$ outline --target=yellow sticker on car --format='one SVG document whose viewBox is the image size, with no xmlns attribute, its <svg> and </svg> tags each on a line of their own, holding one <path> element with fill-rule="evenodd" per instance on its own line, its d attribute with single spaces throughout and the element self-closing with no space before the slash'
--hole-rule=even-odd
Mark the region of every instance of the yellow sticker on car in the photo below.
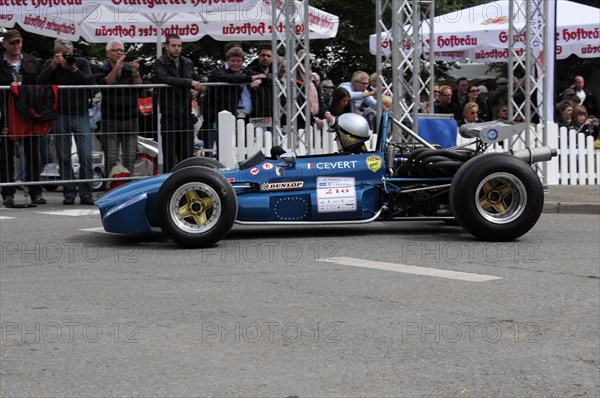
<svg viewBox="0 0 600 398">
<path fill-rule="evenodd" d="M 376 172 L 381 168 L 382 164 L 382 160 L 380 156 L 371 156 L 367 157 L 366 162 L 367 166 L 371 171 Z"/>
</svg>

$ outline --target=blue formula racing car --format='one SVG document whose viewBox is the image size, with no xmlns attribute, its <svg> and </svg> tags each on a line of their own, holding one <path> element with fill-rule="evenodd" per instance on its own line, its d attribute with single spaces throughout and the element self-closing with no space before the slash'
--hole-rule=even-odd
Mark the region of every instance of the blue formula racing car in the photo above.
<svg viewBox="0 0 600 398">
<path fill-rule="evenodd" d="M 465 125 L 460 128 L 461 134 L 475 139 L 472 144 L 446 149 L 436 148 L 386 114 L 383 117 L 375 151 L 367 151 L 365 143 L 369 138 L 369 128 L 365 118 L 355 114 L 343 114 L 331 125 L 340 153 L 328 155 L 299 156 L 274 150 L 268 158 L 261 151 L 233 168 L 226 168 L 212 158 L 191 158 L 177 164 L 170 173 L 132 182 L 107 193 L 96 201 L 106 231 L 124 234 L 144 234 L 160 228 L 171 239 L 183 247 L 192 248 L 210 247 L 225 237 L 235 223 L 253 225 L 311 225 L 358 224 L 391 220 L 436 220 L 459 224 L 467 231 L 482 240 L 495 241 L 511 241 L 528 232 L 537 222 L 543 207 L 543 186 L 532 166 L 533 162 L 546 161 L 556 155 L 556 150 L 544 147 L 505 153 L 483 153 L 490 144 L 502 141 L 524 130 L 527 126 L 499 121 Z M 390 142 L 387 132 L 388 120 L 407 130 L 401 142 Z"/>
</svg>

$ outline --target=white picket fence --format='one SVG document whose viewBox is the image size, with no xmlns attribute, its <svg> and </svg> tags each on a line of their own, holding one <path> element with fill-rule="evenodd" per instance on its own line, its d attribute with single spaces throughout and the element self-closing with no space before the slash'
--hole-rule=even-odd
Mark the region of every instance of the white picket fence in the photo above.
<svg viewBox="0 0 600 398">
<path fill-rule="evenodd" d="M 547 185 L 593 185 L 600 184 L 600 149 L 595 149 L 593 137 L 577 134 L 575 130 L 569 130 L 552 123 L 548 124 L 546 145 L 558 149 L 558 156 L 543 164 L 540 171 L 540 176 L 545 176 Z M 540 146 L 543 133 L 543 127 L 538 124 L 536 132 L 532 130 L 528 146 L 523 138 L 517 138 L 503 147 L 497 144 L 490 146 L 486 152 L 505 152 L 509 146 L 514 150 Z M 458 135 L 457 140 L 458 145 L 474 140 L 464 138 Z"/>
<path fill-rule="evenodd" d="M 574 130 L 568 131 L 564 128 L 560 128 L 555 124 L 549 124 L 546 141 L 548 146 L 558 149 L 558 156 L 543 164 L 539 170 L 540 176 L 549 185 L 593 185 L 600 184 L 600 149 L 595 149 L 593 138 L 578 134 Z M 236 163 L 242 161 L 261 150 L 268 156 L 273 145 L 273 137 L 271 131 L 264 131 L 261 127 L 256 128 L 251 124 L 245 125 L 243 120 L 238 120 L 230 112 L 224 111 L 219 114 L 219 147 L 217 151 L 219 161 L 229 167 L 234 167 Z M 322 130 L 314 126 L 309 129 L 311 147 L 310 154 L 320 154 L 333 153 L 337 151 L 337 146 L 333 139 L 335 135 L 328 132 L 326 125 Z M 540 146 L 542 137 L 542 126 L 538 125 L 536 131 L 531 131 L 529 142 L 527 146 L 524 138 L 516 138 L 502 146 L 495 144 L 489 147 L 487 152 L 506 152 L 509 147 L 514 150 Z M 307 146 L 300 146 L 296 152 L 297 156 L 309 153 Z M 464 138 L 457 134 L 457 146 L 474 140 Z M 377 135 L 373 135 L 367 145 L 371 151 L 374 147 L 377 139 Z M 280 145 L 287 149 L 287 136 L 283 136 Z"/>
<path fill-rule="evenodd" d="M 600 149 L 595 149 L 593 137 L 580 134 L 576 134 L 575 130 L 568 131 L 564 127 L 559 129 L 555 124 L 554 134 L 549 134 L 548 141 L 548 145 L 554 148 L 558 148 L 559 154 L 550 162 L 548 162 L 548 185 L 593 185 L 600 184 Z"/>
</svg>

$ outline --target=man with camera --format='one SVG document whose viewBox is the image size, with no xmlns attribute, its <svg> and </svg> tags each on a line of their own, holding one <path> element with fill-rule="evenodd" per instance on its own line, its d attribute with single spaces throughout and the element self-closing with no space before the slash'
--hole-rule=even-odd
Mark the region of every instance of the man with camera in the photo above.
<svg viewBox="0 0 600 398">
<path fill-rule="evenodd" d="M 74 205 L 78 187 L 81 205 L 94 205 L 91 182 L 93 178 L 92 159 L 93 138 L 89 120 L 88 109 L 90 105 L 90 90 L 72 87 L 60 90 L 58 109 L 53 131 L 60 170 L 61 180 L 74 180 L 74 175 L 71 159 L 72 134 L 75 139 L 80 166 L 79 178 L 89 181 L 81 183 L 76 187 L 74 183 L 65 183 L 63 189 L 64 205 Z M 94 80 L 88 60 L 82 57 L 75 56 L 73 44 L 70 40 L 58 38 L 54 44 L 54 57 L 46 61 L 42 70 L 36 81 L 40 84 L 51 84 L 64 86 L 93 85 Z"/>
<path fill-rule="evenodd" d="M 106 46 L 106 55 L 108 60 L 98 69 L 94 75 L 96 83 L 100 85 L 111 85 L 105 89 L 102 89 L 102 133 L 101 137 L 102 147 L 106 157 L 106 175 L 111 176 L 111 171 L 117 163 L 120 144 L 122 147 L 122 164 L 132 175 L 137 152 L 138 120 L 137 99 L 140 93 L 137 88 L 127 87 L 118 87 L 118 85 L 134 85 L 143 83 L 139 70 L 140 64 L 137 59 L 126 62 L 124 43 L 117 39 L 111 39 Z"/>
</svg>

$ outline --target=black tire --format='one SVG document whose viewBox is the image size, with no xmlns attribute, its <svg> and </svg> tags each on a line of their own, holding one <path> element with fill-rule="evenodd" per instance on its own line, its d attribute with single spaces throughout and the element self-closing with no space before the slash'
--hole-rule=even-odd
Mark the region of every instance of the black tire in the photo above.
<svg viewBox="0 0 600 398">
<path fill-rule="evenodd" d="M 511 241 L 523 235 L 533 227 L 539 218 L 543 208 L 544 200 L 543 188 L 540 179 L 528 163 L 509 154 L 494 153 L 481 155 L 470 160 L 461 167 L 453 178 L 450 190 L 450 208 L 460 225 L 468 232 L 482 240 L 489 241 Z"/>
<path fill-rule="evenodd" d="M 46 184 L 42 187 L 47 191 L 52 192 L 57 190 L 58 188 L 58 186 L 56 185 Z"/>
<path fill-rule="evenodd" d="M 203 157 L 190 157 L 178 163 L 172 168 L 170 172 L 173 173 L 187 167 L 196 166 L 201 166 L 210 168 L 214 169 L 225 168 L 225 166 L 221 163 L 215 159 L 211 158 Z"/>
<path fill-rule="evenodd" d="M 179 170 L 167 178 L 160 188 L 157 195 L 157 216 L 159 225 L 168 237 L 180 245 L 187 248 L 203 248 L 212 246 L 226 236 L 232 227 L 237 215 L 237 199 L 234 189 L 225 177 L 217 171 L 208 167 L 194 166 Z"/>
<path fill-rule="evenodd" d="M 93 170 L 93 177 L 94 181 L 91 183 L 93 191 L 100 191 L 104 190 L 105 182 L 101 181 L 96 181 L 99 179 L 103 179 L 104 175 L 101 169 L 97 168 Z"/>
</svg>

